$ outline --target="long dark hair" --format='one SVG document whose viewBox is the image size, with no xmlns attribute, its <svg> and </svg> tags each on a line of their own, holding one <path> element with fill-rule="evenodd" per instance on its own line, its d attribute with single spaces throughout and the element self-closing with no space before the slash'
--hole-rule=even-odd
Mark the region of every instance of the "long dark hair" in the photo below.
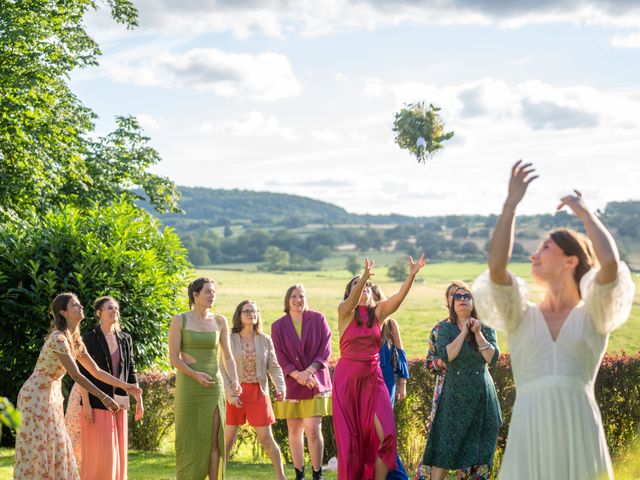
<svg viewBox="0 0 640 480">
<path fill-rule="evenodd" d="M 594 267 L 596 262 L 593 247 L 589 238 L 579 232 L 569 229 L 558 229 L 551 232 L 549 236 L 558 246 L 566 256 L 576 256 L 579 262 L 574 271 L 573 276 L 579 292 L 580 281 L 585 274 Z"/>
<path fill-rule="evenodd" d="M 262 333 L 262 321 L 260 313 L 257 309 L 257 305 L 255 301 L 247 299 L 242 301 L 236 308 L 232 318 L 232 326 L 231 333 L 240 333 L 242 329 L 242 323 L 241 318 L 242 310 L 244 306 L 250 303 L 256 305 L 257 317 L 257 322 L 253 326 L 254 332 L 259 334 Z"/>
<path fill-rule="evenodd" d="M 211 279 L 206 277 L 200 277 L 191 282 L 188 287 L 188 297 L 190 309 L 195 303 L 195 293 L 199 293 L 201 291 L 205 284 L 210 283 L 215 286 L 215 282 Z"/>
<path fill-rule="evenodd" d="M 57 295 L 52 302 L 50 309 L 50 313 L 52 317 L 51 326 L 51 332 L 58 331 L 63 333 L 67 339 L 74 359 L 84 351 L 84 345 L 78 327 L 72 332 L 69 329 L 67 319 L 59 312 L 66 311 L 68 305 L 71 300 L 78 299 L 77 295 L 71 292 L 64 292 Z"/>
<path fill-rule="evenodd" d="M 455 297 L 451 303 L 449 307 L 449 321 L 452 323 L 457 325 L 457 322 L 459 318 L 455 309 Z M 469 330 L 466 340 L 471 344 L 473 348 L 477 350 L 478 345 L 474 334 Z M 464 291 L 470 294 L 473 300 L 473 295 L 469 289 L 462 287 L 460 287 L 455 290 L 454 295 L 460 291 Z M 475 302 L 473 302 L 473 306 L 471 313 L 471 317 L 478 319 L 478 315 L 475 306 Z"/>
<path fill-rule="evenodd" d="M 373 306 L 367 306 L 367 315 L 366 319 L 367 323 L 367 328 L 371 328 L 375 321 L 375 305 Z M 352 278 L 346 286 L 343 300 L 346 300 L 349 296 L 353 288 L 353 286 L 361 276 L 357 275 Z M 358 308 L 356 307 L 354 314 L 357 326 L 361 326 L 363 322 L 363 318 L 361 318 Z"/>
</svg>

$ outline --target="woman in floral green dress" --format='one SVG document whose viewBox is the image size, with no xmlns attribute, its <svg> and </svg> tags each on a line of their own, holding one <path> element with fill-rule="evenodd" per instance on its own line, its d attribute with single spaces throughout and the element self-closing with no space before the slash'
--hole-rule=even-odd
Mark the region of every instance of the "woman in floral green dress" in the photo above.
<svg viewBox="0 0 640 480">
<path fill-rule="evenodd" d="M 489 478 L 492 466 L 498 432 L 501 424 L 501 413 L 494 384 L 486 365 L 494 365 L 499 355 L 495 331 L 481 324 L 477 317 L 471 293 L 466 288 L 460 288 L 455 291 L 450 307 L 450 322 L 443 323 L 438 330 L 436 345 L 437 356 L 446 364 L 446 374 L 435 416 L 429 435 L 422 463 L 432 467 L 432 480 L 444 480 L 448 470 L 465 470 L 464 478 L 483 480 Z"/>
</svg>

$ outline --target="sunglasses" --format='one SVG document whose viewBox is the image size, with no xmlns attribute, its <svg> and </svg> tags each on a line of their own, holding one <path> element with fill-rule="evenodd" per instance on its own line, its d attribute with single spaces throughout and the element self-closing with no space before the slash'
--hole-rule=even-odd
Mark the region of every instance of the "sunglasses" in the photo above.
<svg viewBox="0 0 640 480">
<path fill-rule="evenodd" d="M 467 293 L 461 294 L 463 293 L 457 293 L 453 295 L 454 300 L 462 300 L 467 301 L 472 300 L 472 298 L 471 294 Z"/>
<path fill-rule="evenodd" d="M 257 310 L 248 310 L 244 309 L 246 310 L 241 310 L 241 314 L 242 313 L 248 316 L 252 315 L 256 315 L 260 312 Z"/>
</svg>

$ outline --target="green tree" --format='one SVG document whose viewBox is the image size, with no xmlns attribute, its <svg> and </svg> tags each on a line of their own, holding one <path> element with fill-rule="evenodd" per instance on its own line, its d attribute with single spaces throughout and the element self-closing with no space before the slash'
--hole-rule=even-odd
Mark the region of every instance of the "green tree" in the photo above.
<svg viewBox="0 0 640 480">
<path fill-rule="evenodd" d="M 401 258 L 392 264 L 388 269 L 388 276 L 394 280 L 399 281 L 404 281 L 407 276 L 409 272 L 408 262 L 405 258 Z"/>
<path fill-rule="evenodd" d="M 150 148 L 136 120 L 130 117 L 118 117 L 116 130 L 102 139 L 92 140 L 95 116 L 72 92 L 67 83 L 72 69 L 96 65 L 100 49 L 86 31 L 83 19 L 88 10 L 97 7 L 93 0 L 25 0 L 21 1 L 1 1 L 0 6 L 0 121 L 0 214 L 19 213 L 31 206 L 43 210 L 59 204 L 80 204 L 103 199 L 112 200 L 137 187 L 145 193 L 152 204 L 162 211 L 176 209 L 177 189 L 168 179 L 150 173 L 146 170 L 160 159 L 156 151 Z M 114 20 L 131 28 L 137 24 L 137 12 L 130 0 L 106 0 Z"/>
<path fill-rule="evenodd" d="M 266 271 L 282 271 L 286 269 L 289 265 L 289 253 L 278 248 L 274 246 L 269 246 L 266 250 L 264 257 L 264 263 L 259 266 L 259 270 Z"/>
<path fill-rule="evenodd" d="M 359 271 L 361 267 L 360 263 L 355 255 L 349 255 L 347 258 L 345 267 L 347 271 L 348 271 L 353 275 L 355 276 Z"/>
</svg>

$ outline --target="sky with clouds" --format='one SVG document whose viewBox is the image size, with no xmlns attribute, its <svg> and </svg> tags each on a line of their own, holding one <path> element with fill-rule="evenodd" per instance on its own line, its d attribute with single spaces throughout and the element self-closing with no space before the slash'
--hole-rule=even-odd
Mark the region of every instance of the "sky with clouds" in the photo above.
<svg viewBox="0 0 640 480">
<path fill-rule="evenodd" d="M 559 197 L 578 187 L 594 208 L 602 208 L 608 201 L 640 199 L 640 4 L 634 0 L 500 0 L 180 0 L 133 0 L 139 11 L 140 27 L 130 31 L 113 23 L 104 9 L 88 14 L 87 25 L 104 52 L 97 67 L 74 72 L 70 84 L 79 97 L 99 115 L 98 132 L 104 134 L 114 128 L 115 115 L 136 114 L 163 160 L 154 170 L 181 185 L 282 192 L 307 196 L 337 204 L 354 213 L 398 213 L 410 215 L 497 213 L 505 195 L 510 165 L 520 157 L 535 164 L 540 175 L 522 205 L 521 213 L 553 213 Z M 394 143 L 393 117 L 403 104 L 422 100 L 439 105 L 448 130 L 456 131 L 443 150 L 422 166 Z"/>
</svg>

